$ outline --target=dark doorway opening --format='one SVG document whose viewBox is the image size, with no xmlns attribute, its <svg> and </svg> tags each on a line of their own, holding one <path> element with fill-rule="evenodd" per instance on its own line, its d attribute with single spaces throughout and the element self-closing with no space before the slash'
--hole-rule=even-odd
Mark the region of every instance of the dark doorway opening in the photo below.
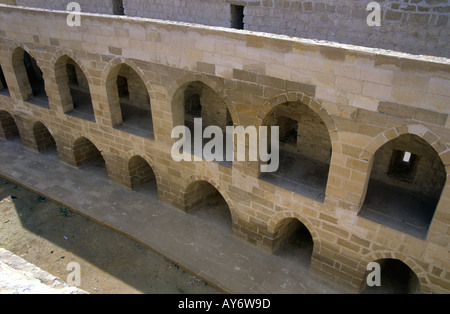
<svg viewBox="0 0 450 314">
<path fill-rule="evenodd" d="M 114 0 L 112 1 L 113 9 L 113 14 L 116 15 L 125 15 L 124 10 L 123 0 Z"/>
<path fill-rule="evenodd" d="M 14 119 L 8 112 L 1 110 L 0 111 L 0 138 L 2 138 L 6 140 L 10 140 L 21 137 L 20 136 L 19 131 Z"/>
<path fill-rule="evenodd" d="M 243 30 L 244 28 L 244 8 L 246 7 L 239 5 L 233 5 L 232 3 L 231 8 L 231 27 L 237 29 Z"/>
<path fill-rule="evenodd" d="M 33 127 L 33 132 L 35 139 L 37 148 L 39 152 L 47 152 L 56 153 L 57 151 L 56 143 L 53 137 L 49 131 L 44 124 L 40 122 L 36 122 Z"/>
<path fill-rule="evenodd" d="M 198 181 L 190 184 L 186 191 L 185 198 L 186 205 L 185 210 L 189 213 L 196 216 L 201 222 L 213 224 L 217 229 L 227 233 L 231 232 L 232 226 L 232 218 L 229 206 L 224 198 L 214 186 L 205 181 Z"/>
<path fill-rule="evenodd" d="M 279 236 L 274 246 L 278 247 L 275 254 L 289 260 L 297 265 L 305 267 L 305 270 L 309 268 L 313 252 L 314 242 L 311 234 L 305 225 L 295 218 L 286 218 L 280 225 L 278 229 L 278 234 Z"/>
</svg>

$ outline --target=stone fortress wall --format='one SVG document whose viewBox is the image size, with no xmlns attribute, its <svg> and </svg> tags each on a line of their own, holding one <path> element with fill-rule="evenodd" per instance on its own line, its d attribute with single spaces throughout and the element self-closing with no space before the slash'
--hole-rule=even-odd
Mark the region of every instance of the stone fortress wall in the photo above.
<svg viewBox="0 0 450 314">
<path fill-rule="evenodd" d="M 311 0 L 307 1 L 299 0 L 153 0 L 146 1 L 138 0 L 125 0 L 121 1 L 111 0 L 92 1 L 80 0 L 80 4 L 84 12 L 111 14 L 118 10 L 113 7 L 124 7 L 123 13 L 129 16 L 144 17 L 225 27 L 231 27 L 236 18 L 242 18 L 244 30 L 273 33 L 312 39 L 334 41 L 348 44 L 402 51 L 410 53 L 450 57 L 448 26 L 450 5 L 448 0 L 394 0 L 378 1 L 381 7 L 381 27 L 369 27 L 366 22 L 369 13 L 366 9 L 371 0 Z M 65 10 L 70 0 L 5 0 L 23 6 L 46 8 Z M 232 6 L 244 8 L 242 13 L 236 12 Z"/>
<path fill-rule="evenodd" d="M 100 157 L 104 160 L 111 181 L 132 189 L 149 180 L 156 180 L 159 199 L 187 212 L 217 192 L 223 197 L 232 217 L 231 233 L 268 252 L 275 252 L 288 240 L 299 223 L 309 231 L 313 244 L 310 271 L 356 292 L 364 288 L 367 264 L 373 261 L 398 260 L 407 265 L 417 279 L 415 289 L 425 293 L 450 293 L 450 130 L 450 63 L 448 59 L 412 55 L 252 32 L 111 15 L 82 14 L 81 27 L 69 27 L 66 23 L 68 13 L 0 5 L 0 62 L 2 77 L 0 88 L 0 136 L 7 139 L 19 135 L 24 146 L 40 151 L 54 145 L 62 162 L 78 167 Z M 246 126 L 279 125 L 285 135 L 283 147 L 286 154 L 311 165 L 306 179 L 295 177 L 283 182 L 290 169 L 267 178 L 260 171 L 259 162 L 233 162 L 231 166 L 213 162 L 176 162 L 171 159 L 172 127 L 183 124 L 198 111 L 194 108 L 202 108 L 201 112 L 220 111 L 220 123 Z M 419 214 L 412 222 L 410 213 L 400 213 L 391 220 L 386 220 L 377 190 L 401 203 L 416 194 Z M 123 114 L 145 109 L 145 114 L 132 119 Z M 412 156 L 405 161 L 406 151 Z M 139 90 L 135 97 L 130 90 Z"/>
</svg>

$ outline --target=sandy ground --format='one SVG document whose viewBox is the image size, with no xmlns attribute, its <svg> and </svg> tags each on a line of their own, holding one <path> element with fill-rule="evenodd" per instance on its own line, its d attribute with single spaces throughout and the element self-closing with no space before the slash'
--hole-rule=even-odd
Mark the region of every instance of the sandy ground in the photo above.
<svg viewBox="0 0 450 314">
<path fill-rule="evenodd" d="M 94 294 L 138 294 L 142 293 L 155 294 L 216 294 L 222 292 L 200 280 L 156 253 L 117 233 L 44 198 L 14 184 L 0 178 L 0 247 L 4 248 L 57 277 L 65 281 L 73 270 L 66 267 L 73 262 L 80 264 L 81 276 L 81 289 Z"/>
</svg>

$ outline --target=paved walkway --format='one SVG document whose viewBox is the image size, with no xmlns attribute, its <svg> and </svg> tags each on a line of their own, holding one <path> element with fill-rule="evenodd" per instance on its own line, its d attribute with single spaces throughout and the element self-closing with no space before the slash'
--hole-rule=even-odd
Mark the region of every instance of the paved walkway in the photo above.
<svg viewBox="0 0 450 314">
<path fill-rule="evenodd" d="M 227 230 L 218 228 L 215 224 L 194 215 L 185 213 L 158 201 L 156 192 L 152 193 L 144 191 L 130 191 L 109 181 L 105 169 L 90 167 L 78 169 L 69 166 L 59 161 L 56 153 L 37 153 L 23 147 L 20 140 L 7 141 L 0 139 L 0 176 L 8 180 L 25 187 L 83 215 L 87 216 L 111 228 L 127 235 L 204 280 L 226 292 L 239 294 L 266 293 L 286 294 L 291 293 L 348 293 L 330 285 L 308 273 L 304 266 L 293 258 L 266 252 L 232 236 Z"/>
</svg>

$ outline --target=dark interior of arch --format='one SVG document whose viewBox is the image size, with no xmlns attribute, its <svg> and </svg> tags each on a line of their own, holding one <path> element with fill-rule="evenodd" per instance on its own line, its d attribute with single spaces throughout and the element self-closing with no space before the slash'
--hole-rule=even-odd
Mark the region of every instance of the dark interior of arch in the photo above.
<svg viewBox="0 0 450 314">
<path fill-rule="evenodd" d="M 224 198 L 218 190 L 211 184 L 205 181 L 197 181 L 189 185 L 184 196 L 185 198 L 185 210 L 190 214 L 195 215 L 198 219 L 207 223 L 214 224 L 216 227 L 225 232 L 230 232 L 232 227 L 232 219 L 230 209 Z"/>
<path fill-rule="evenodd" d="M 36 60 L 32 57 L 30 55 L 28 52 L 24 51 L 23 61 L 32 91 L 33 98 L 28 100 L 28 101 L 41 106 L 48 107 L 48 97 L 46 93 L 45 86 L 45 82 L 43 77 L 43 73 L 37 64 Z"/>
<path fill-rule="evenodd" d="M 5 140 L 10 140 L 21 137 L 20 136 L 19 131 L 14 119 L 7 111 L 1 110 L 0 111 L 0 138 L 7 139 Z"/>
<path fill-rule="evenodd" d="M 35 139 L 38 151 L 41 152 L 56 152 L 56 143 L 53 137 L 43 123 L 38 122 L 34 124 L 33 128 L 33 132 Z"/>
<path fill-rule="evenodd" d="M 73 111 L 68 112 L 68 114 L 90 121 L 95 121 L 95 117 L 92 100 L 90 92 L 89 85 L 88 81 L 80 66 L 72 59 L 68 58 L 66 65 L 66 71 L 68 82 L 70 94 L 72 99 L 73 107 Z"/>
<path fill-rule="evenodd" d="M 364 284 L 365 286 L 361 293 L 364 294 L 413 294 L 420 293 L 420 283 L 417 276 L 408 265 L 401 261 L 396 259 L 384 259 L 376 261 L 380 266 L 380 286 L 367 286 L 367 279 Z"/>
<path fill-rule="evenodd" d="M 295 218 L 289 218 L 282 221 L 276 232 L 276 239 L 273 245 L 276 249 L 275 254 L 281 257 L 286 258 L 303 267 L 308 268 L 310 264 L 311 259 L 314 246 L 314 242 L 311 234 L 305 225 Z"/>
<path fill-rule="evenodd" d="M 156 191 L 157 185 L 156 187 L 156 182 L 155 175 L 152 168 L 147 161 L 143 158 L 139 156 L 135 156 L 130 159 L 128 165 L 130 178 L 131 190 L 152 190 Z"/>
<path fill-rule="evenodd" d="M 418 136 L 410 134 L 405 134 L 383 145 L 375 154 L 366 196 L 364 203 L 359 215 L 379 223 L 422 239 L 426 239 L 427 233 L 446 181 L 446 170 L 439 155 L 427 142 Z"/>
<path fill-rule="evenodd" d="M 82 167 L 91 166 L 94 168 L 105 168 L 105 162 L 101 153 L 95 145 L 91 141 L 83 137 L 74 142 L 74 156 L 77 167 Z"/>
<path fill-rule="evenodd" d="M 0 94 L 2 94 L 8 96 L 9 96 L 9 92 L 8 87 L 4 73 L 2 68 L 0 65 Z"/>
<path fill-rule="evenodd" d="M 321 118 L 311 109 L 300 102 L 289 102 L 278 106 L 271 112 L 265 120 L 264 125 L 269 126 L 279 126 L 280 154 L 280 165 L 278 171 L 271 173 L 261 173 L 260 177 L 261 179 L 319 201 L 323 201 L 325 197 L 325 193 L 331 159 L 332 146 L 328 130 Z M 268 142 L 270 144 L 270 134 Z"/>
<path fill-rule="evenodd" d="M 116 127 L 123 131 L 144 137 L 154 139 L 154 133 L 150 97 L 146 86 L 139 75 L 129 66 L 125 64 L 122 64 L 115 79 L 115 86 L 119 98 L 120 108 L 122 116 L 122 124 Z"/>
<path fill-rule="evenodd" d="M 224 100 L 211 88 L 202 82 L 198 81 L 189 84 L 185 87 L 183 96 L 184 108 L 184 125 L 189 128 L 191 134 L 192 148 L 194 144 L 194 119 L 201 119 L 202 123 L 202 131 L 209 126 L 217 126 L 222 130 L 223 138 L 223 147 L 222 147 L 224 154 L 221 161 L 214 160 L 227 167 L 232 167 L 232 162 L 226 160 L 226 145 L 225 141 L 226 127 L 234 125 L 231 116 L 231 115 Z M 203 141 L 203 148 L 211 139 L 205 139 Z"/>
</svg>

